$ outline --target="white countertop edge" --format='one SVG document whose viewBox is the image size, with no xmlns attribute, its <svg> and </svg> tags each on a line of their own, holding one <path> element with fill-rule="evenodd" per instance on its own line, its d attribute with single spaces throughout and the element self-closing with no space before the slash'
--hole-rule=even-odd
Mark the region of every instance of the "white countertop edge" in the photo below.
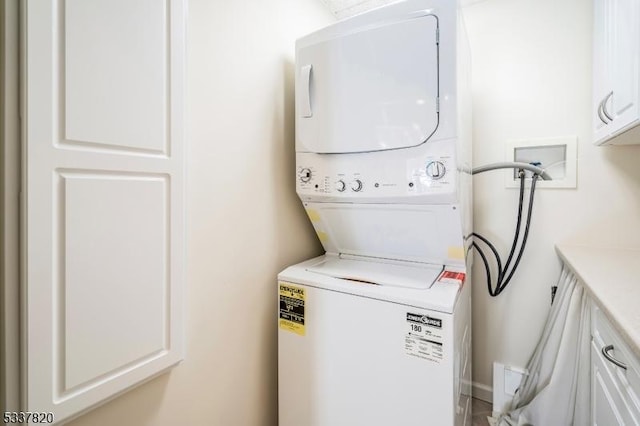
<svg viewBox="0 0 640 426">
<path fill-rule="evenodd" d="M 586 253 L 593 256 L 596 252 L 601 256 L 602 264 L 597 267 L 603 271 L 607 270 L 607 258 L 611 256 L 619 257 L 621 253 L 629 255 L 640 261 L 640 250 L 627 248 L 611 248 L 564 244 L 555 244 L 556 251 L 564 263 L 584 286 L 594 302 L 601 308 L 626 343 L 636 355 L 640 357 L 640 326 L 629 319 L 630 311 L 620 307 L 620 296 L 615 296 L 615 289 L 611 292 L 602 292 L 602 283 L 593 282 L 593 271 L 594 265 L 591 263 L 587 264 L 579 258 Z M 640 285 L 636 294 L 624 296 L 638 300 L 636 312 L 640 310 Z M 621 271 L 625 274 L 633 275 L 632 268 L 637 265 L 630 265 L 629 271 Z M 615 283 L 625 279 L 624 277 L 610 280 Z M 611 271 L 611 276 L 615 276 L 619 271 Z"/>
</svg>

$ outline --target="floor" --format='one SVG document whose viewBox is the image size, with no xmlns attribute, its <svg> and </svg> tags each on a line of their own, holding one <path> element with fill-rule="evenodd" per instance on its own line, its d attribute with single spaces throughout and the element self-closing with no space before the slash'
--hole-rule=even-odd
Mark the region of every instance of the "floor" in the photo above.
<svg viewBox="0 0 640 426">
<path fill-rule="evenodd" d="M 488 416 L 491 416 L 492 412 L 492 404 L 475 398 L 472 398 L 472 426 L 489 426 L 489 423 L 487 419 Z"/>
</svg>

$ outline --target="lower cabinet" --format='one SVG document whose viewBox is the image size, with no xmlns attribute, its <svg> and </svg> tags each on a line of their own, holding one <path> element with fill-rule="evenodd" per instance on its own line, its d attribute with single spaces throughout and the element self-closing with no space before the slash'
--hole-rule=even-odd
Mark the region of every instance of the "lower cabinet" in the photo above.
<svg viewBox="0 0 640 426">
<path fill-rule="evenodd" d="M 626 425 L 640 425 L 640 360 L 622 339 L 598 306 L 592 301 L 591 331 L 591 424 L 601 426 Z"/>
</svg>

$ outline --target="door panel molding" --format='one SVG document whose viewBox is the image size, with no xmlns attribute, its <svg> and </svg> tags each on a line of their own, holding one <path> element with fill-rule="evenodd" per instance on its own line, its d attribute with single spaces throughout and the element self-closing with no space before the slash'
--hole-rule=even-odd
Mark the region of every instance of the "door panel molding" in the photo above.
<svg viewBox="0 0 640 426">
<path fill-rule="evenodd" d="M 59 0 L 24 3 L 24 78 L 25 132 L 23 140 L 23 229 L 25 245 L 22 280 L 23 294 L 22 411 L 53 411 L 57 422 L 70 418 L 174 366 L 183 359 L 184 205 L 185 159 L 184 132 L 185 0 Z"/>
</svg>

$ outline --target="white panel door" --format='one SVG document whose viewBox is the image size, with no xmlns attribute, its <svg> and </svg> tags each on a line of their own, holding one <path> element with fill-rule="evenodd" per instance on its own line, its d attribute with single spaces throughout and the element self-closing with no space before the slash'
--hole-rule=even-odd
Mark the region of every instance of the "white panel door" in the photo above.
<svg viewBox="0 0 640 426">
<path fill-rule="evenodd" d="M 185 0 L 59 0 L 24 2 L 24 54 L 23 231 L 23 329 L 22 398 L 24 411 L 52 411 L 57 422 L 71 417 L 175 365 L 183 358 L 182 293 L 184 266 L 184 142 L 183 138 L 185 9 Z"/>
</svg>

